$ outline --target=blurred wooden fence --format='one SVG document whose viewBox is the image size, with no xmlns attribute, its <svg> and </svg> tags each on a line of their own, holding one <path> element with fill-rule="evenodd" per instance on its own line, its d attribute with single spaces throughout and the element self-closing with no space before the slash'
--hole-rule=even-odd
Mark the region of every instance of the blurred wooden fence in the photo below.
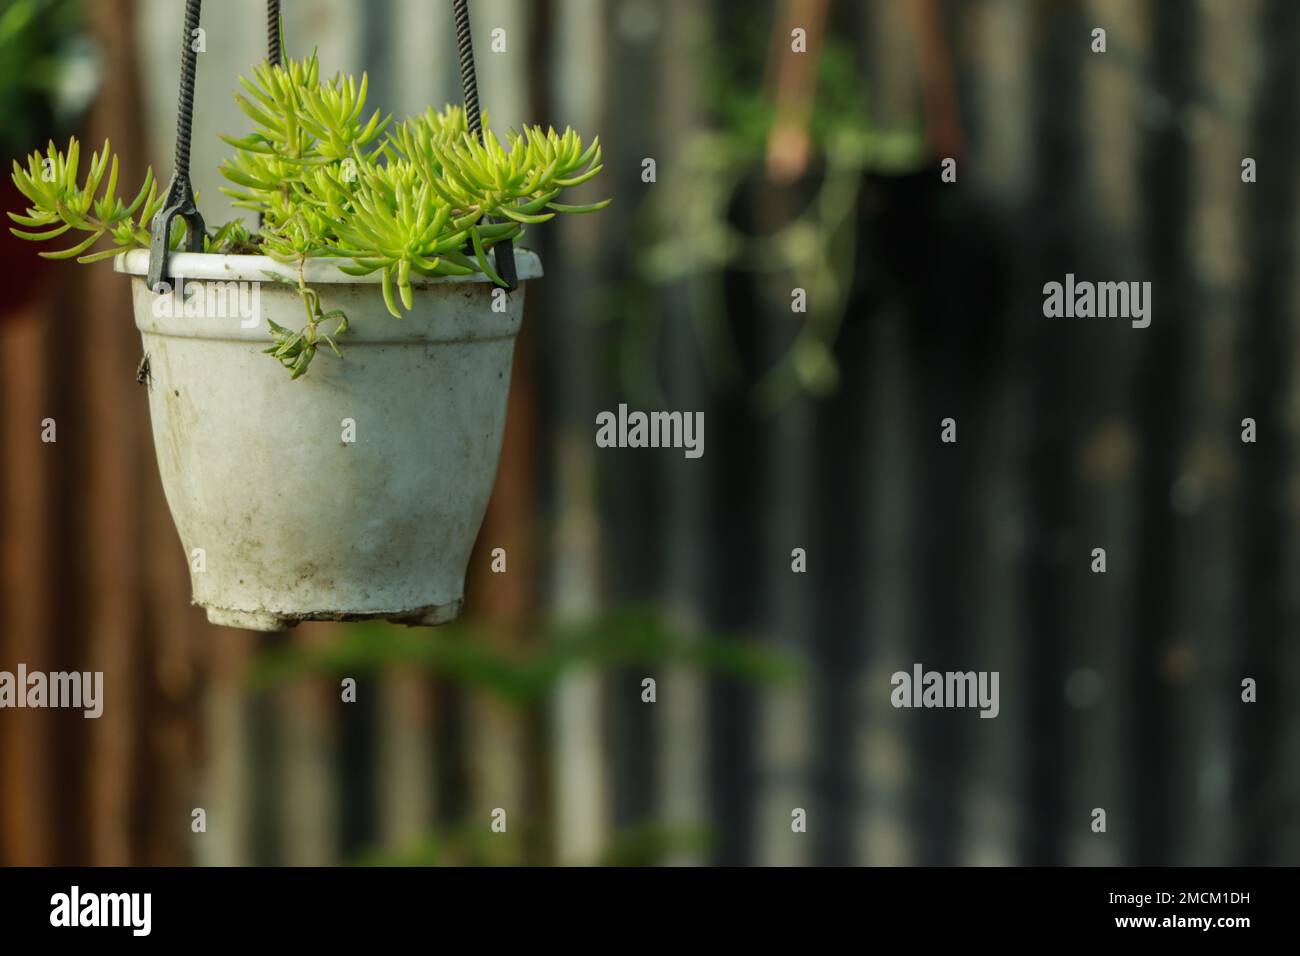
<svg viewBox="0 0 1300 956">
<path fill-rule="evenodd" d="M 710 386 L 691 282 L 662 287 L 650 307 L 659 331 L 647 347 L 670 409 L 706 411 L 708 449 L 703 460 L 595 449 L 594 414 L 629 399 L 621 367 L 632 214 L 650 189 L 673 189 L 676 162 L 704 110 L 702 70 L 741 20 L 773 17 L 783 5 L 634 0 L 475 0 L 482 94 L 497 129 L 532 119 L 601 133 L 610 213 L 536 229 L 548 276 L 532 290 L 513 386 L 505 458 L 480 548 L 507 547 L 509 574 L 473 573 L 471 605 L 504 647 L 528 647 L 543 616 L 582 617 L 627 602 L 656 602 L 683 631 L 755 633 L 806 662 L 805 680 L 778 692 L 681 668 L 659 673 L 658 704 L 640 703 L 640 672 L 575 675 L 542 708 L 514 709 L 409 671 L 363 681 L 358 704 L 341 704 L 334 677 L 254 691 L 244 677 L 262 639 L 208 626 L 194 608 L 154 468 L 126 289 L 105 267 L 59 270 L 43 299 L 3 325 L 0 667 L 104 669 L 109 698 L 101 721 L 48 713 L 0 713 L 0 861 L 19 863 L 335 863 L 381 848 L 415 857 L 432 828 L 482 823 L 497 806 L 547 832 L 533 859 L 591 862 L 638 825 L 709 829 L 709 845 L 676 847 L 670 861 L 739 863 L 1293 863 L 1300 859 L 1300 652 L 1296 640 L 1296 452 L 1300 444 L 1296 256 L 1300 9 L 1291 0 L 830 3 L 830 31 L 853 44 L 875 124 L 925 128 L 934 156 L 958 155 L 959 184 L 942 187 L 935 172 L 872 180 L 863 195 L 850 305 L 836 348 L 840 389 L 759 413 L 748 390 Z M 319 47 L 323 64 L 370 72 L 372 100 L 404 114 L 457 97 L 449 12 L 418 0 L 285 0 L 289 52 Z M 108 79 L 87 138 L 111 133 L 134 179 L 147 157 L 170 157 L 179 12 L 173 2 L 91 3 Z M 243 126 L 228 90 L 260 53 L 260 2 L 241 0 L 207 10 L 195 143 Z M 1152 328 L 1043 320 L 1040 287 L 1066 273 L 1155 284 Z M 928 668 L 1001 671 L 1001 716 L 893 710 L 888 675 L 918 660 Z M 728 325 L 749 368 L 768 365 L 793 337 L 788 304 L 738 274 L 726 281 Z M 214 154 L 195 147 L 196 181 L 209 222 L 222 220 Z M 320 624 L 278 639 L 308 651 L 336 640 L 340 628 Z M 958 419 L 958 445 L 938 443 L 939 420 Z M 1259 704 L 1240 703 L 1240 680 L 1260 680 Z M 808 549 L 808 574 L 790 573 L 791 548 Z M 1239 442 L 1244 416 L 1259 421 L 1259 444 Z M 492 28 L 506 29 L 507 54 L 486 52 Z M 1107 574 L 1088 573 L 1093 547 L 1107 548 Z M 1240 183 L 1242 157 L 1258 160 L 1259 183 Z M 190 833 L 190 808 L 206 808 L 208 833 Z M 657 158 L 660 182 L 641 183 L 642 158 Z M 40 444 L 40 422 L 58 420 L 58 444 Z M 1108 809 L 1108 833 L 1089 831 L 1092 808 Z M 808 810 L 808 833 L 791 833 L 791 808 Z M 1088 50 L 1095 26 L 1109 31 L 1106 54 Z"/>
</svg>

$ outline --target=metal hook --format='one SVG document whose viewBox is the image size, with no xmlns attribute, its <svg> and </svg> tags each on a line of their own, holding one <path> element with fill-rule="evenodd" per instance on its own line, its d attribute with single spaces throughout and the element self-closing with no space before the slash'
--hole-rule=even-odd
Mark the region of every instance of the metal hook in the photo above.
<svg viewBox="0 0 1300 956">
<path fill-rule="evenodd" d="M 173 222 L 179 217 L 187 224 L 186 249 L 191 252 L 202 252 L 206 229 L 204 221 L 196 206 L 191 183 L 188 176 L 178 170 L 173 176 L 165 206 L 155 217 L 153 221 L 147 283 L 149 289 L 158 293 L 161 284 L 169 275 L 170 238 Z"/>
</svg>

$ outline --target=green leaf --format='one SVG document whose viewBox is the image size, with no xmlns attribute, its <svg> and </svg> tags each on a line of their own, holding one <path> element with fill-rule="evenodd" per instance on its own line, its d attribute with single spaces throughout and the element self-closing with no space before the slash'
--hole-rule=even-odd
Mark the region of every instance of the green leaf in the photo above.
<svg viewBox="0 0 1300 956">
<path fill-rule="evenodd" d="M 603 209 L 609 206 L 612 202 L 612 198 L 594 203 L 583 205 L 568 205 L 554 202 L 548 203 L 547 207 L 560 213 L 575 214 L 586 214 L 595 212 Z"/>
<path fill-rule="evenodd" d="M 81 254 L 98 240 L 106 231 L 101 229 L 94 233 L 82 242 L 73 247 L 55 252 L 42 252 L 38 255 L 48 259 L 64 259 L 73 258 Z"/>
<path fill-rule="evenodd" d="M 592 179 L 603 169 L 603 165 L 597 165 L 580 176 L 565 178 L 556 178 L 553 182 L 565 187 L 575 187 L 583 184 Z"/>
<path fill-rule="evenodd" d="M 64 223 L 63 225 L 45 232 L 37 233 L 20 230 L 11 227 L 10 232 L 18 238 L 35 241 L 43 241 L 55 238 L 67 232 L 72 226 L 68 223 Z"/>
<path fill-rule="evenodd" d="M 553 218 L 553 214 L 545 214 L 531 215 L 520 213 L 509 207 L 502 206 L 497 211 L 508 218 L 521 223 L 536 224 L 545 222 Z"/>
<path fill-rule="evenodd" d="M 113 248 L 78 257 L 77 262 L 85 264 L 94 263 L 118 256 L 123 252 L 123 248 Z"/>
<path fill-rule="evenodd" d="M 391 267 L 383 269 L 381 282 L 382 288 L 382 292 L 385 303 L 390 314 L 397 318 L 401 318 L 402 314 L 398 309 L 393 296 L 391 273 Z"/>
<path fill-rule="evenodd" d="M 48 226 L 58 221 L 57 215 L 50 213 L 41 213 L 37 215 L 24 215 L 13 212 L 6 212 L 10 219 L 22 226 L 33 228 Z"/>
<path fill-rule="evenodd" d="M 470 232 L 473 247 L 481 270 L 496 284 L 503 287 L 508 285 L 495 271 L 488 260 L 478 229 L 474 228 Z"/>
</svg>

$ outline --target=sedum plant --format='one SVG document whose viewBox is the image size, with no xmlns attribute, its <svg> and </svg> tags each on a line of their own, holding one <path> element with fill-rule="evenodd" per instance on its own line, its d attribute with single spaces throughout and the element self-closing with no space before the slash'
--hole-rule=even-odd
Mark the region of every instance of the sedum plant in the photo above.
<svg viewBox="0 0 1300 956">
<path fill-rule="evenodd" d="M 413 307 L 412 281 L 417 278 L 482 273 L 504 287 L 487 254 L 498 242 L 519 238 L 526 225 L 544 222 L 558 213 L 588 213 L 605 207 L 608 201 L 576 206 L 556 201 L 565 189 L 590 181 L 602 168 L 598 138 L 587 145 L 576 132 L 528 127 L 500 139 L 488 130 L 481 141 L 469 131 L 464 110 L 453 105 L 396 122 L 377 111 L 366 114 L 367 79 L 341 75 L 322 81 L 317 56 L 257 67 L 234 96 L 254 127 L 245 137 L 222 137 L 235 151 L 220 167 L 235 205 L 258 215 L 260 228 L 252 234 L 240 219 L 226 223 L 203 238 L 205 253 L 259 253 L 297 266 L 306 323 L 298 331 L 271 324 L 273 341 L 266 351 L 299 378 L 322 346 L 342 355 L 335 339 L 347 331 L 347 317 L 338 310 L 324 310 L 319 294 L 305 283 L 303 266 L 308 258 L 335 258 L 349 275 L 378 274 L 387 310 L 398 319 Z M 84 180 L 79 177 L 79 145 L 74 138 L 63 152 L 50 143 L 45 154 L 31 153 L 25 168 L 15 161 L 12 179 L 31 205 L 23 214 L 9 212 L 17 237 L 50 241 L 71 232 L 85 235 L 71 246 L 42 256 L 92 262 L 150 244 L 149 224 L 164 202 L 151 169 L 130 203 L 117 197 L 118 161 L 107 143 L 93 154 Z M 185 224 L 179 218 L 170 238 L 173 249 L 185 241 Z M 106 236 L 111 247 L 90 251 Z"/>
</svg>

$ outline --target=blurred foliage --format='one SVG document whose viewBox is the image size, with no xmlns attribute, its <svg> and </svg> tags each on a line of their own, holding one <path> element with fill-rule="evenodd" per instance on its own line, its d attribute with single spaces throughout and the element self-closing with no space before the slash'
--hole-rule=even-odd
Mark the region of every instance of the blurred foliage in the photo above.
<svg viewBox="0 0 1300 956">
<path fill-rule="evenodd" d="M 66 133 L 92 99 L 98 83 L 98 66 L 94 48 L 83 28 L 82 4 L 76 0 L 0 0 L 0 115 L 5 116 L 0 138 L 5 157 L 13 158 L 32 144 Z"/>
<path fill-rule="evenodd" d="M 864 86 L 851 45 L 831 34 L 817 53 L 817 88 L 807 126 L 811 141 L 824 151 L 836 151 L 849 139 L 856 141 L 856 149 L 872 155 L 861 157 L 864 167 L 887 172 L 906 172 L 918 166 L 923 140 L 919 130 L 884 131 L 875 129 L 869 118 Z M 712 71 L 704 77 L 707 100 L 705 106 L 712 119 L 712 126 L 741 154 L 752 159 L 761 159 L 777 116 L 777 106 L 759 81 L 768 66 L 762 56 L 770 49 L 766 36 L 767 24 L 757 17 L 740 28 L 751 35 L 740 42 L 728 42 L 719 48 Z"/>
<path fill-rule="evenodd" d="M 679 664 L 751 681 L 777 684 L 798 679 L 799 664 L 786 654 L 751 641 L 708 635 L 690 635 L 666 626 L 657 612 L 643 608 L 619 609 L 585 622 L 553 622 L 543 625 L 539 639 L 509 648 L 491 639 L 488 629 L 477 624 L 456 622 L 433 630 L 403 628 L 379 622 L 363 622 L 340 629 L 337 640 L 320 646 L 277 645 L 260 651 L 251 662 L 249 677 L 254 686 L 265 687 L 291 679 L 320 674 L 359 676 L 398 667 L 405 671 L 423 670 L 461 685 L 466 690 L 485 693 L 521 707 L 539 702 L 569 672 L 594 668 L 614 669 L 636 664 Z"/>
<path fill-rule="evenodd" d="M 735 25 L 738 32 L 752 34 L 743 43 L 730 36 L 695 59 L 711 66 L 704 108 L 711 122 L 687 136 L 679 158 L 638 210 L 635 279 L 617 292 L 620 310 L 632 323 L 621 341 L 624 384 L 649 404 L 663 400 L 654 365 L 663 287 L 681 283 L 690 295 L 707 364 L 715 381 L 730 387 L 746 379 L 728 323 L 725 281 L 728 272 L 741 272 L 770 287 L 755 298 L 802 322 L 782 357 L 757 375 L 756 398 L 770 412 L 799 393 L 826 394 L 837 388 L 839 377 L 832 350 L 846 311 L 858 256 L 859 198 L 867 174 L 894 175 L 916 171 L 927 160 L 922 129 L 880 130 L 871 122 L 866 105 L 865 86 L 850 46 L 830 33 L 816 60 L 816 92 L 804 131 L 813 155 L 800 182 L 782 186 L 769 182 L 764 169 L 768 144 L 779 118 L 777 106 L 762 83 L 766 23 L 757 17 Z M 790 312 L 790 289 L 797 287 L 807 291 L 807 313 Z M 736 209 L 744 209 L 749 222 L 742 222 Z"/>
<path fill-rule="evenodd" d="M 435 829 L 398 850 L 376 849 L 361 854 L 354 862 L 364 866 L 492 866 L 553 865 L 559 862 L 547 856 L 545 831 L 535 826 L 516 827 L 514 822 L 505 833 L 492 833 L 480 820 L 453 827 Z M 667 827 L 652 823 L 627 828 L 612 836 L 596 864 L 604 866 L 632 866 L 653 865 L 676 853 L 702 854 L 709 850 L 714 841 L 705 827 Z"/>
<path fill-rule="evenodd" d="M 645 607 L 617 609 L 588 621 L 556 621 L 542 626 L 538 639 L 509 647 L 491 639 L 489 627 L 459 621 L 433 630 L 406 628 L 381 622 L 362 622 L 339 629 L 339 638 L 321 646 L 282 644 L 262 648 L 250 664 L 249 679 L 253 687 L 263 688 L 287 681 L 323 675 L 374 676 L 390 670 L 423 671 L 449 681 L 468 692 L 485 694 L 519 708 L 537 706 L 571 673 L 592 668 L 614 670 L 633 665 L 683 665 L 730 677 L 768 684 L 793 682 L 801 676 L 801 665 L 787 653 L 749 641 L 714 635 L 692 634 L 665 625 L 661 613 Z M 356 861 L 363 865 L 397 866 L 522 865 L 554 864 L 548 829 L 511 820 L 508 831 L 494 834 L 481 820 L 433 829 L 400 849 L 377 848 L 362 854 Z M 597 862 L 603 865 L 646 865 L 658 863 L 673 853 L 703 853 L 713 840 L 708 829 L 647 823 L 613 834 Z"/>
</svg>

